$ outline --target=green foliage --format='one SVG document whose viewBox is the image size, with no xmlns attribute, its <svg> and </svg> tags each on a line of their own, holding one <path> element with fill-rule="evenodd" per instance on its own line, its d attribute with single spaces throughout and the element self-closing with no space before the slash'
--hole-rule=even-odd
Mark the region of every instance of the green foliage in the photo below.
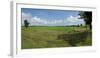
<svg viewBox="0 0 100 58">
<path fill-rule="evenodd" d="M 24 26 L 27 28 L 29 26 L 29 22 L 26 20 L 24 20 Z"/>
<path fill-rule="evenodd" d="M 88 25 L 89 25 L 91 30 L 92 26 L 91 27 L 92 18 L 92 12 L 86 12 L 88 11 L 84 12 L 82 11 L 81 13 L 80 11 L 80 15 L 79 13 L 81 20 L 83 18 L 87 26 Z"/>
</svg>

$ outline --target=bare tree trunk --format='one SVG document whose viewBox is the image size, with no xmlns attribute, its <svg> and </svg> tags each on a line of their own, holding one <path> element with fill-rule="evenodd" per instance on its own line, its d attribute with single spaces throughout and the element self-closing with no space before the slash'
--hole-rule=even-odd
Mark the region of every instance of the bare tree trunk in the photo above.
<svg viewBox="0 0 100 58">
<path fill-rule="evenodd" d="M 92 28 L 92 25 L 90 23 L 89 27 L 91 31 Z"/>
</svg>

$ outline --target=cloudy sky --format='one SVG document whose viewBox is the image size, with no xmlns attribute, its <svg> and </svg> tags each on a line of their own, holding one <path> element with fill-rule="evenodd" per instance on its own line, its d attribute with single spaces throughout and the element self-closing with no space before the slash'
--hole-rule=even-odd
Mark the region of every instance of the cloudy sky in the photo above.
<svg viewBox="0 0 100 58">
<path fill-rule="evenodd" d="M 27 20 L 30 24 L 28 25 L 33 26 L 31 25 L 38 26 L 62 26 L 73 25 L 84 24 L 84 20 L 83 19 L 79 19 L 80 16 L 78 14 L 80 13 L 78 11 L 64 10 L 52 10 L 48 9 L 50 10 L 46 9 L 40 9 L 26 8 L 22 8 L 21 11 L 21 15 L 22 19 L 21 17 L 22 23 L 23 26 L 24 24 L 24 20 Z"/>
</svg>

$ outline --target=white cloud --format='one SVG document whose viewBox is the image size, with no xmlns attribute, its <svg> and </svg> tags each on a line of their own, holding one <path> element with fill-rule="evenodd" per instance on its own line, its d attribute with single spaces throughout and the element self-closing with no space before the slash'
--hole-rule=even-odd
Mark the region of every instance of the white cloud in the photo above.
<svg viewBox="0 0 100 58">
<path fill-rule="evenodd" d="M 70 17 L 66 18 L 65 22 L 66 20 L 66 24 L 68 21 L 69 25 L 73 25 L 84 24 L 84 20 L 83 19 L 79 19 L 80 16 L 74 16 L 76 17 L 72 16 L 68 16 Z"/>
<path fill-rule="evenodd" d="M 73 17 L 75 16 L 70 16 L 65 19 L 59 19 L 61 20 L 53 19 L 49 20 L 40 18 L 36 16 L 32 17 L 33 16 L 29 13 L 23 13 L 22 11 L 22 25 L 24 25 L 24 20 L 27 20 L 30 24 L 31 25 L 45 25 L 54 26 L 57 25 L 55 26 L 59 25 L 61 26 L 62 25 L 73 25 L 84 24 L 84 23 L 83 19 L 79 19 L 79 16 Z"/>
<path fill-rule="evenodd" d="M 26 21 L 31 22 L 32 15 L 30 13 L 26 13 L 22 12 L 21 16 L 22 14 L 22 26 L 24 24 L 24 20 L 28 20 Z"/>
<path fill-rule="evenodd" d="M 49 21 L 36 17 L 38 16 L 34 16 L 31 20 L 32 20 L 32 25 L 38 25 L 47 24 L 48 22 Z"/>
</svg>

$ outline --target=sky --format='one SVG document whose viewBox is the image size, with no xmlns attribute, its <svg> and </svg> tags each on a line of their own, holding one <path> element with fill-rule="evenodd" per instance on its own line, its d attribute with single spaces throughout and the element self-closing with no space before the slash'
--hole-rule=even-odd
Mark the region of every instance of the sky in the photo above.
<svg viewBox="0 0 100 58">
<path fill-rule="evenodd" d="M 62 10 L 48 9 L 41 9 L 27 8 L 21 8 L 21 17 L 22 25 L 24 25 L 24 20 L 27 20 L 28 21 L 30 26 L 67 26 L 74 25 L 85 24 L 84 19 L 79 19 L 80 16 L 78 15 L 79 13 L 79 11 L 75 11 L 74 9 L 74 11 L 70 10 Z"/>
</svg>

